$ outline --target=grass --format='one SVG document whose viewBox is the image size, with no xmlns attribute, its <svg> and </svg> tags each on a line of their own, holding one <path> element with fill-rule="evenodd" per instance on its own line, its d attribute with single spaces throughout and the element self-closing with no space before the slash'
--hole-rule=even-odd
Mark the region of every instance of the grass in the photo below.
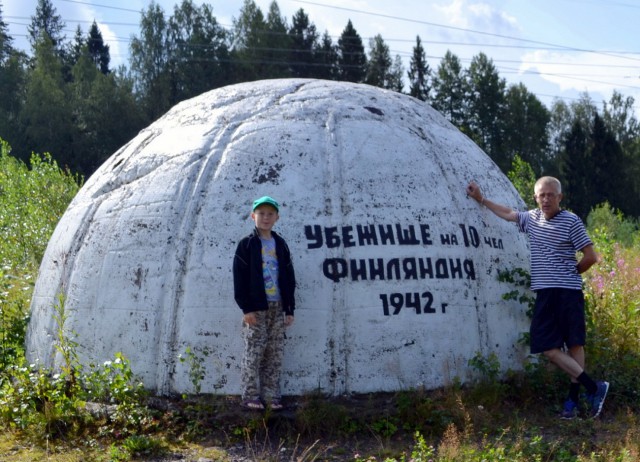
<svg viewBox="0 0 640 462">
<path fill-rule="evenodd" d="M 235 397 L 204 395 L 192 396 L 187 399 L 156 400 L 149 412 L 154 424 L 142 429 L 143 434 L 126 436 L 109 433 L 99 436 L 100 421 L 95 423 L 95 439 L 73 435 L 48 441 L 33 441 L 20 432 L 5 432 L 0 439 L 0 460 L 25 461 L 67 461 L 84 460 L 107 461 L 156 460 L 180 453 L 187 460 L 209 459 L 219 461 L 237 460 L 240 456 L 260 461 L 311 460 L 397 461 L 404 460 L 463 461 L 636 461 L 640 455 L 640 435 L 637 412 L 619 401 L 613 389 L 600 419 L 558 420 L 562 396 L 550 401 L 545 397 L 532 398 L 521 393 L 522 381 L 536 378 L 514 375 L 510 381 L 480 384 L 485 391 L 494 386 L 504 395 L 502 400 L 484 399 L 477 387 L 454 386 L 437 390 L 416 390 L 333 398 L 314 393 L 301 397 L 287 397 L 285 401 L 292 409 L 283 413 L 260 413 L 241 410 Z M 542 365 L 550 380 L 559 377 L 552 368 Z"/>
</svg>

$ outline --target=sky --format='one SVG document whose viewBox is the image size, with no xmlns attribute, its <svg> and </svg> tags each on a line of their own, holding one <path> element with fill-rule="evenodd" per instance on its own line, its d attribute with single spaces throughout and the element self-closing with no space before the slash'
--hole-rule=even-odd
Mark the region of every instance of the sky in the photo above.
<svg viewBox="0 0 640 462">
<path fill-rule="evenodd" d="M 467 68 L 472 58 L 482 52 L 492 60 L 499 74 L 509 84 L 522 83 L 549 108 L 556 97 L 570 103 L 587 93 L 599 109 L 608 101 L 615 89 L 625 97 L 634 97 L 636 114 L 640 113 L 640 1 L 636 0 L 315 0 L 278 0 L 277 5 L 290 26 L 294 13 L 303 8 L 320 34 L 327 31 L 336 44 L 349 19 L 364 42 L 367 53 L 370 39 L 380 34 L 390 49 L 392 56 L 400 55 L 407 70 L 417 35 L 421 38 L 429 66 L 435 71 L 446 52 L 450 51 L 459 58 L 463 67 Z M 57 12 L 66 24 L 65 35 L 71 40 L 79 24 L 85 34 L 95 19 L 110 48 L 112 67 L 128 63 L 129 44 L 133 36 L 138 36 L 141 14 L 150 4 L 150 0 L 51 0 Z M 15 47 L 30 52 L 27 37 L 27 27 L 36 10 L 37 0 L 0 0 L 4 22 L 8 24 Z M 214 0 L 209 2 L 219 24 L 231 30 L 245 0 Z M 178 0 L 156 0 L 167 16 L 171 15 Z M 272 0 L 253 0 L 266 16 Z M 198 6 L 206 2 L 193 0 Z"/>
</svg>

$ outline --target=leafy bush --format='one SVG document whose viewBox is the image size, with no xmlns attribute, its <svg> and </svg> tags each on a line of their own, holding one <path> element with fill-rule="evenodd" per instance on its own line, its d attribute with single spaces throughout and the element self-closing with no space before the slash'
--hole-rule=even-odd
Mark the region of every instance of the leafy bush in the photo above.
<svg viewBox="0 0 640 462">
<path fill-rule="evenodd" d="M 0 372 L 10 365 L 19 364 L 19 358 L 24 355 L 23 347 L 28 317 L 29 304 L 37 270 L 49 239 L 58 221 L 79 189 L 80 178 L 60 169 L 50 155 L 32 155 L 30 168 L 20 161 L 10 155 L 10 146 L 0 138 Z"/>
<path fill-rule="evenodd" d="M 591 234 L 595 234 L 601 237 L 608 236 L 605 240 L 614 241 L 626 247 L 632 246 L 635 240 L 637 243 L 640 236 L 638 221 L 634 219 L 625 218 L 621 212 L 611 207 L 607 201 L 592 210 L 588 216 L 586 224 L 588 229 Z"/>
<path fill-rule="evenodd" d="M 92 417 L 85 409 L 85 402 L 99 400 L 116 404 L 116 410 L 110 418 L 121 426 L 134 428 L 142 421 L 144 414 L 140 407 L 142 387 L 134 378 L 126 358 L 117 352 L 115 359 L 100 366 L 92 365 L 85 374 L 79 363 L 76 352 L 79 345 L 74 341 L 73 333 L 66 333 L 65 324 L 64 299 L 60 299 L 56 307 L 57 338 L 55 347 L 65 361 L 60 372 L 49 371 L 36 364 L 27 364 L 24 354 L 24 343 L 30 302 L 35 276 L 49 239 L 57 223 L 80 187 L 81 179 L 59 168 L 49 154 L 31 156 L 30 167 L 10 155 L 10 146 L 0 138 L 0 399 L 0 423 L 7 428 L 19 429 L 37 438 L 79 433 Z"/>
<path fill-rule="evenodd" d="M 24 163 L 10 155 L 10 146 L 0 138 L 0 243 L 0 264 L 14 268 L 22 267 L 28 269 L 38 266 L 46 248 L 49 239 L 58 221 L 77 192 L 81 181 L 79 177 L 61 169 L 48 153 L 43 155 L 32 154 L 29 168 Z"/>
</svg>

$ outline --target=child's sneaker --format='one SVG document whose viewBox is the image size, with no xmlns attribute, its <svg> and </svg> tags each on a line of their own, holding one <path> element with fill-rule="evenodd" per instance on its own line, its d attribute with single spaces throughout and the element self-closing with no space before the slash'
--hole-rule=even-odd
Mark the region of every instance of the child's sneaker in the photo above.
<svg viewBox="0 0 640 462">
<path fill-rule="evenodd" d="M 591 418 L 595 418 L 599 416 L 602 410 L 605 399 L 608 392 L 609 387 L 609 383 L 605 381 L 597 382 L 597 390 L 594 395 L 589 396 L 588 400 L 591 406 Z"/>
<path fill-rule="evenodd" d="M 563 409 L 560 418 L 564 420 L 570 420 L 576 418 L 578 413 L 578 404 L 571 399 L 565 401 Z"/>
<path fill-rule="evenodd" d="M 273 399 L 270 404 L 270 406 L 271 410 L 276 411 L 282 410 L 284 407 L 282 403 L 279 399 Z"/>
<path fill-rule="evenodd" d="M 254 410 L 263 410 L 265 409 L 264 405 L 260 399 L 259 398 L 255 398 L 255 399 L 244 400 L 241 404 L 243 408 Z"/>
</svg>

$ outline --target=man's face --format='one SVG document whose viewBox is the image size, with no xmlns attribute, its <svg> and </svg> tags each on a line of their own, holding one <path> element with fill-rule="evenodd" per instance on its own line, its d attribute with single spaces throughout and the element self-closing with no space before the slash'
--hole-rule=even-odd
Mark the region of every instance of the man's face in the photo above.
<svg viewBox="0 0 640 462">
<path fill-rule="evenodd" d="M 270 231 L 279 218 L 279 215 L 275 208 L 267 204 L 263 204 L 256 208 L 253 212 L 251 216 L 255 223 L 257 229 L 263 231 Z"/>
<path fill-rule="evenodd" d="M 562 198 L 562 194 L 558 190 L 556 186 L 552 183 L 541 183 L 535 187 L 535 199 L 539 207 L 543 213 L 546 219 L 552 219 L 560 210 L 560 202 Z"/>
</svg>

